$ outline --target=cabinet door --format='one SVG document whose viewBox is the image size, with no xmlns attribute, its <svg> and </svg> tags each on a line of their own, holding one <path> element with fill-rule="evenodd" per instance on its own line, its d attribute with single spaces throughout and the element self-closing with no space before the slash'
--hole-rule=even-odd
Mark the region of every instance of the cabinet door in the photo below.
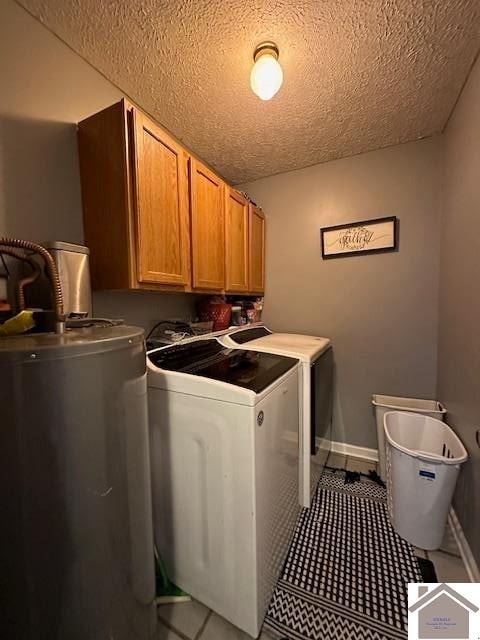
<svg viewBox="0 0 480 640">
<path fill-rule="evenodd" d="M 232 292 L 247 292 L 249 285 L 248 281 L 249 275 L 249 207 L 248 202 L 240 193 L 226 186 L 225 209 L 225 230 L 226 290 Z"/>
<path fill-rule="evenodd" d="M 139 282 L 184 285 L 189 284 L 189 248 L 187 158 L 183 149 L 163 131 L 135 109 L 133 115 L 134 128 L 133 135 L 134 179 L 134 205 L 136 228 L 136 254 L 137 274 Z"/>
<path fill-rule="evenodd" d="M 265 286 L 264 276 L 265 268 L 265 220 L 263 212 L 257 207 L 250 204 L 249 241 L 250 284 L 249 289 L 252 293 L 263 293 Z"/>
<path fill-rule="evenodd" d="M 224 183 L 213 173 L 192 157 L 190 163 L 191 226 L 193 288 L 216 290 L 224 290 L 225 282 L 225 240 L 224 217 Z"/>
</svg>

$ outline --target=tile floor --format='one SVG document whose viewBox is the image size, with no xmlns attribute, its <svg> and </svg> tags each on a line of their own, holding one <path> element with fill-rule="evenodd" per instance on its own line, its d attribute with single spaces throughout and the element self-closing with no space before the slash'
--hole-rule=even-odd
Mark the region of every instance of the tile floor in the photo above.
<svg viewBox="0 0 480 640">
<path fill-rule="evenodd" d="M 158 627 L 157 640 L 250 640 L 247 635 L 197 601 L 193 600 L 190 602 L 171 605 L 162 605 L 158 607 L 159 623 Z M 448 526 L 441 548 L 435 552 L 417 549 L 417 555 L 430 559 L 434 563 L 438 582 L 469 582 L 468 577 L 450 528 Z M 364 460 L 337 454 L 331 453 L 327 462 L 328 466 L 366 473 L 372 468 L 376 468 L 376 464 Z M 270 640 L 272 636 L 263 630 L 259 640 Z"/>
</svg>

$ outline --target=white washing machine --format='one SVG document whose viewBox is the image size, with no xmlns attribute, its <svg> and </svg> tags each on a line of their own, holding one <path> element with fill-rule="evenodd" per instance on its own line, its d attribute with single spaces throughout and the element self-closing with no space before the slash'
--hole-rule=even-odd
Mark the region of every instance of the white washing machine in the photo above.
<svg viewBox="0 0 480 640">
<path fill-rule="evenodd" d="M 299 503 L 305 507 L 310 507 L 312 494 L 325 465 L 331 446 L 331 436 L 333 393 L 333 360 L 331 344 L 328 338 L 297 334 L 276 333 L 261 324 L 250 327 L 233 329 L 216 338 L 225 346 L 278 354 L 299 359 L 301 363 L 300 390 L 300 420 L 301 428 L 299 436 L 300 457 L 299 466 Z"/>
<path fill-rule="evenodd" d="M 274 354 L 226 348 L 214 339 L 203 339 L 154 350 L 148 353 L 149 414 L 151 439 L 152 483 L 155 539 L 170 578 L 184 590 L 253 637 L 258 636 L 275 584 L 283 565 L 299 511 L 298 486 L 299 363 L 296 359 Z"/>
</svg>

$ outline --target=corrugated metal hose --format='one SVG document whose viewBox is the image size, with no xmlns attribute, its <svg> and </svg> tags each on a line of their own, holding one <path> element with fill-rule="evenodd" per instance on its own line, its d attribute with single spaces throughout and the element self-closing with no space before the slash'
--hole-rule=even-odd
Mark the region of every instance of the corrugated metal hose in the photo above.
<svg viewBox="0 0 480 640">
<path fill-rule="evenodd" d="M 28 262 L 32 265 L 33 260 L 21 253 L 21 250 L 31 252 L 41 256 L 45 264 L 46 270 L 50 285 L 55 317 L 55 333 L 63 333 L 65 329 L 65 317 L 63 309 L 63 296 L 59 277 L 55 262 L 48 250 L 38 244 L 29 241 L 5 237 L 0 237 L 0 253 L 4 253 Z M 17 297 L 20 308 L 24 306 L 23 289 L 27 284 L 35 280 L 38 275 L 35 271 L 31 276 L 24 278 L 19 282 L 17 292 Z"/>
</svg>

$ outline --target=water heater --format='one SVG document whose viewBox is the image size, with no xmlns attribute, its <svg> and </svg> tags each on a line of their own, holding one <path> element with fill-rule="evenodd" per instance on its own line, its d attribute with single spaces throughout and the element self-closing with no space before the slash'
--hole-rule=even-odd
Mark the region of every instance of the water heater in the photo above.
<svg viewBox="0 0 480 640">
<path fill-rule="evenodd" d="M 0 492 L 1 496 L 0 563 L 0 638 L 22 640 L 150 640 L 155 632 L 156 618 L 153 538 L 147 410 L 146 363 L 142 330 L 131 327 L 118 326 L 69 330 L 64 335 L 40 334 L 0 338 Z"/>
</svg>

